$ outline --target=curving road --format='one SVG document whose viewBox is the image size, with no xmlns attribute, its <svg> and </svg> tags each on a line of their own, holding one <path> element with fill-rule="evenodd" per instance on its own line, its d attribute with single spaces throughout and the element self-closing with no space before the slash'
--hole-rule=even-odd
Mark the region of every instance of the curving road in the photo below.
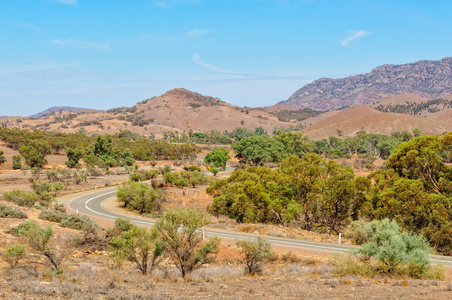
<svg viewBox="0 0 452 300">
<path fill-rule="evenodd" d="M 109 198 L 115 196 L 117 189 L 115 186 L 115 188 L 105 189 L 101 191 L 95 191 L 75 198 L 66 202 L 68 202 L 70 208 L 77 212 L 91 216 L 113 221 L 120 217 L 131 219 L 131 222 L 137 225 L 148 226 L 154 225 L 155 221 L 141 218 L 137 218 L 126 216 L 109 211 L 104 208 L 103 203 Z M 357 249 L 357 246 L 333 244 L 291 239 L 278 238 L 265 236 L 266 240 L 273 245 L 328 252 L 333 253 L 345 253 L 353 249 Z M 205 228 L 205 235 L 217 236 L 222 238 L 237 239 L 247 239 L 254 238 L 258 235 L 256 235 L 225 231 L 209 228 Z M 452 257 L 440 256 L 432 255 L 430 260 L 434 263 L 438 263 L 452 267 Z"/>
</svg>

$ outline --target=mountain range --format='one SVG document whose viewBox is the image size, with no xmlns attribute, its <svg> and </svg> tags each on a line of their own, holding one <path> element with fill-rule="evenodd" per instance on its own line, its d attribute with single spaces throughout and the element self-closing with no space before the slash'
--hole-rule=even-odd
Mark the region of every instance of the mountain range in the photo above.
<svg viewBox="0 0 452 300">
<path fill-rule="evenodd" d="M 299 108 L 309 108 L 319 110 L 334 110 L 346 108 L 358 104 L 368 104 L 389 96 L 408 93 L 431 99 L 438 98 L 447 94 L 452 94 L 452 56 L 436 61 L 425 60 L 407 64 L 397 65 L 382 65 L 365 74 L 356 75 L 338 79 L 322 78 L 304 86 L 291 95 L 288 100 L 280 102 L 279 104 L 289 105 Z"/>
</svg>

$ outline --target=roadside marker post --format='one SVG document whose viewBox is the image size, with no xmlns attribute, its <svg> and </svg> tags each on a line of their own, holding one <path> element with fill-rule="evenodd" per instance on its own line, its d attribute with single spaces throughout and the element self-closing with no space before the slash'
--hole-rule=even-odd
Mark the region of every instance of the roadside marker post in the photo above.
<svg viewBox="0 0 452 300">
<path fill-rule="evenodd" d="M 341 244 L 341 233 L 339 233 L 339 244 Z"/>
</svg>

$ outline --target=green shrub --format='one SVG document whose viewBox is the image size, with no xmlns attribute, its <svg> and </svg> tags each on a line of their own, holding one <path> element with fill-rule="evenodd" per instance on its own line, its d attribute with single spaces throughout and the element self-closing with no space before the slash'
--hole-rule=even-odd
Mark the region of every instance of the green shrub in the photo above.
<svg viewBox="0 0 452 300">
<path fill-rule="evenodd" d="M 122 235 L 123 232 L 130 230 L 133 226 L 130 219 L 118 218 L 115 221 L 115 223 L 114 228 L 110 229 L 107 230 L 106 237 L 108 239 L 110 239 L 114 237 L 118 237 Z"/>
<path fill-rule="evenodd" d="M 138 182 L 141 181 L 142 175 L 139 173 L 136 172 L 129 175 L 129 180 L 134 182 Z"/>
<path fill-rule="evenodd" d="M 241 255 L 240 261 L 245 264 L 246 268 L 246 273 L 253 275 L 262 272 L 262 262 L 270 260 L 273 256 L 270 245 L 263 237 L 258 237 L 256 241 L 252 240 L 245 240 L 239 241 L 235 244 L 239 247 L 239 252 Z"/>
<path fill-rule="evenodd" d="M 355 221 L 351 222 L 347 228 L 347 234 L 346 232 L 347 237 L 351 240 L 353 244 L 361 245 L 367 241 L 367 238 L 370 233 L 370 230 L 367 225 L 363 220 L 358 220 L 360 221 Z"/>
<path fill-rule="evenodd" d="M 8 246 L 5 252 L 2 256 L 2 257 L 5 261 L 9 263 L 11 268 L 15 268 L 21 259 L 25 257 L 26 253 L 25 245 L 15 244 L 17 245 L 12 245 Z"/>
<path fill-rule="evenodd" d="M 67 212 L 63 204 L 60 204 L 56 203 L 53 208 L 53 210 L 57 211 L 61 213 L 66 214 Z"/>
<path fill-rule="evenodd" d="M 429 260 L 430 248 L 428 242 L 421 236 L 412 233 L 402 232 L 399 226 L 395 221 L 386 220 L 375 220 L 367 224 L 355 223 L 355 231 L 359 232 L 358 239 L 365 242 L 361 248 L 353 253 L 362 257 L 359 259 L 351 258 L 343 263 L 336 262 L 336 266 L 341 274 L 347 272 L 359 275 L 368 275 L 372 273 L 385 273 L 391 275 L 404 275 L 416 278 L 424 278 L 430 274 L 432 269 L 429 265 Z"/>
<path fill-rule="evenodd" d="M 79 230 L 86 230 L 90 228 L 94 228 L 96 231 L 100 231 L 101 229 L 97 223 L 96 223 L 86 215 L 70 214 L 64 217 L 60 224 L 61 227 L 69 228 Z"/>
<path fill-rule="evenodd" d="M 22 223 L 18 225 L 7 230 L 6 233 L 8 233 L 16 236 L 20 235 L 24 235 L 29 232 L 32 228 L 39 227 L 39 226 L 35 221 L 29 220 L 27 220 Z"/>
<path fill-rule="evenodd" d="M 123 202 L 126 209 L 132 210 L 136 210 L 141 213 L 151 213 L 159 209 L 160 209 L 160 203 L 163 197 L 163 194 L 159 193 L 155 190 L 145 183 L 133 182 L 125 182 L 123 186 L 118 189 L 117 196 L 117 202 Z"/>
<path fill-rule="evenodd" d="M 147 181 L 148 180 L 156 178 L 160 173 L 158 170 L 149 170 L 145 173 L 145 177 Z"/>
<path fill-rule="evenodd" d="M 196 171 L 201 172 L 201 168 L 195 165 L 191 165 L 189 166 L 185 166 L 183 167 L 185 171 L 193 172 Z"/>
<path fill-rule="evenodd" d="M 12 202 L 20 206 L 31 207 L 37 202 L 38 198 L 37 194 L 32 192 L 23 192 L 19 190 L 14 190 L 11 192 L 6 192 L 4 193 L 4 197 L 7 201 Z"/>
<path fill-rule="evenodd" d="M 21 156 L 19 155 L 15 155 L 12 157 L 13 161 L 13 169 L 15 170 L 20 169 L 22 168 L 21 161 Z"/>
<path fill-rule="evenodd" d="M 28 218 L 27 214 L 23 212 L 20 210 L 0 204 L 0 217 L 3 218 L 16 218 L 23 219 Z"/>
<path fill-rule="evenodd" d="M 38 218 L 44 220 L 52 222 L 60 223 L 62 221 L 66 214 L 59 211 L 53 210 L 46 210 L 48 209 L 44 210 L 38 215 Z"/>
<path fill-rule="evenodd" d="M 185 178 L 178 178 L 174 183 L 177 187 L 182 188 L 186 186 L 188 186 L 189 182 L 189 180 Z"/>
<path fill-rule="evenodd" d="M 215 177 L 220 171 L 218 168 L 214 167 L 213 167 L 209 169 L 210 172 L 214 174 Z"/>
</svg>

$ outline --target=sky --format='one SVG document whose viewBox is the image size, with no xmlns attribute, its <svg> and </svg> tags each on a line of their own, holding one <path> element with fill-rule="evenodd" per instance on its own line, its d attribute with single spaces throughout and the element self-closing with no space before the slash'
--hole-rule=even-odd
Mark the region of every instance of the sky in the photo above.
<svg viewBox="0 0 452 300">
<path fill-rule="evenodd" d="M 27 116 L 54 106 L 72 106 L 99 109 L 107 109 L 123 106 L 132 106 L 141 100 L 160 95 L 171 89 L 181 87 L 206 95 L 217 97 L 231 104 L 242 106 L 269 106 L 286 99 L 299 88 L 321 77 L 338 78 L 365 73 L 382 64 L 400 64 L 424 60 L 437 60 L 452 55 L 452 1 L 396 0 L 140 0 L 0 0 L 0 116 Z"/>
</svg>

